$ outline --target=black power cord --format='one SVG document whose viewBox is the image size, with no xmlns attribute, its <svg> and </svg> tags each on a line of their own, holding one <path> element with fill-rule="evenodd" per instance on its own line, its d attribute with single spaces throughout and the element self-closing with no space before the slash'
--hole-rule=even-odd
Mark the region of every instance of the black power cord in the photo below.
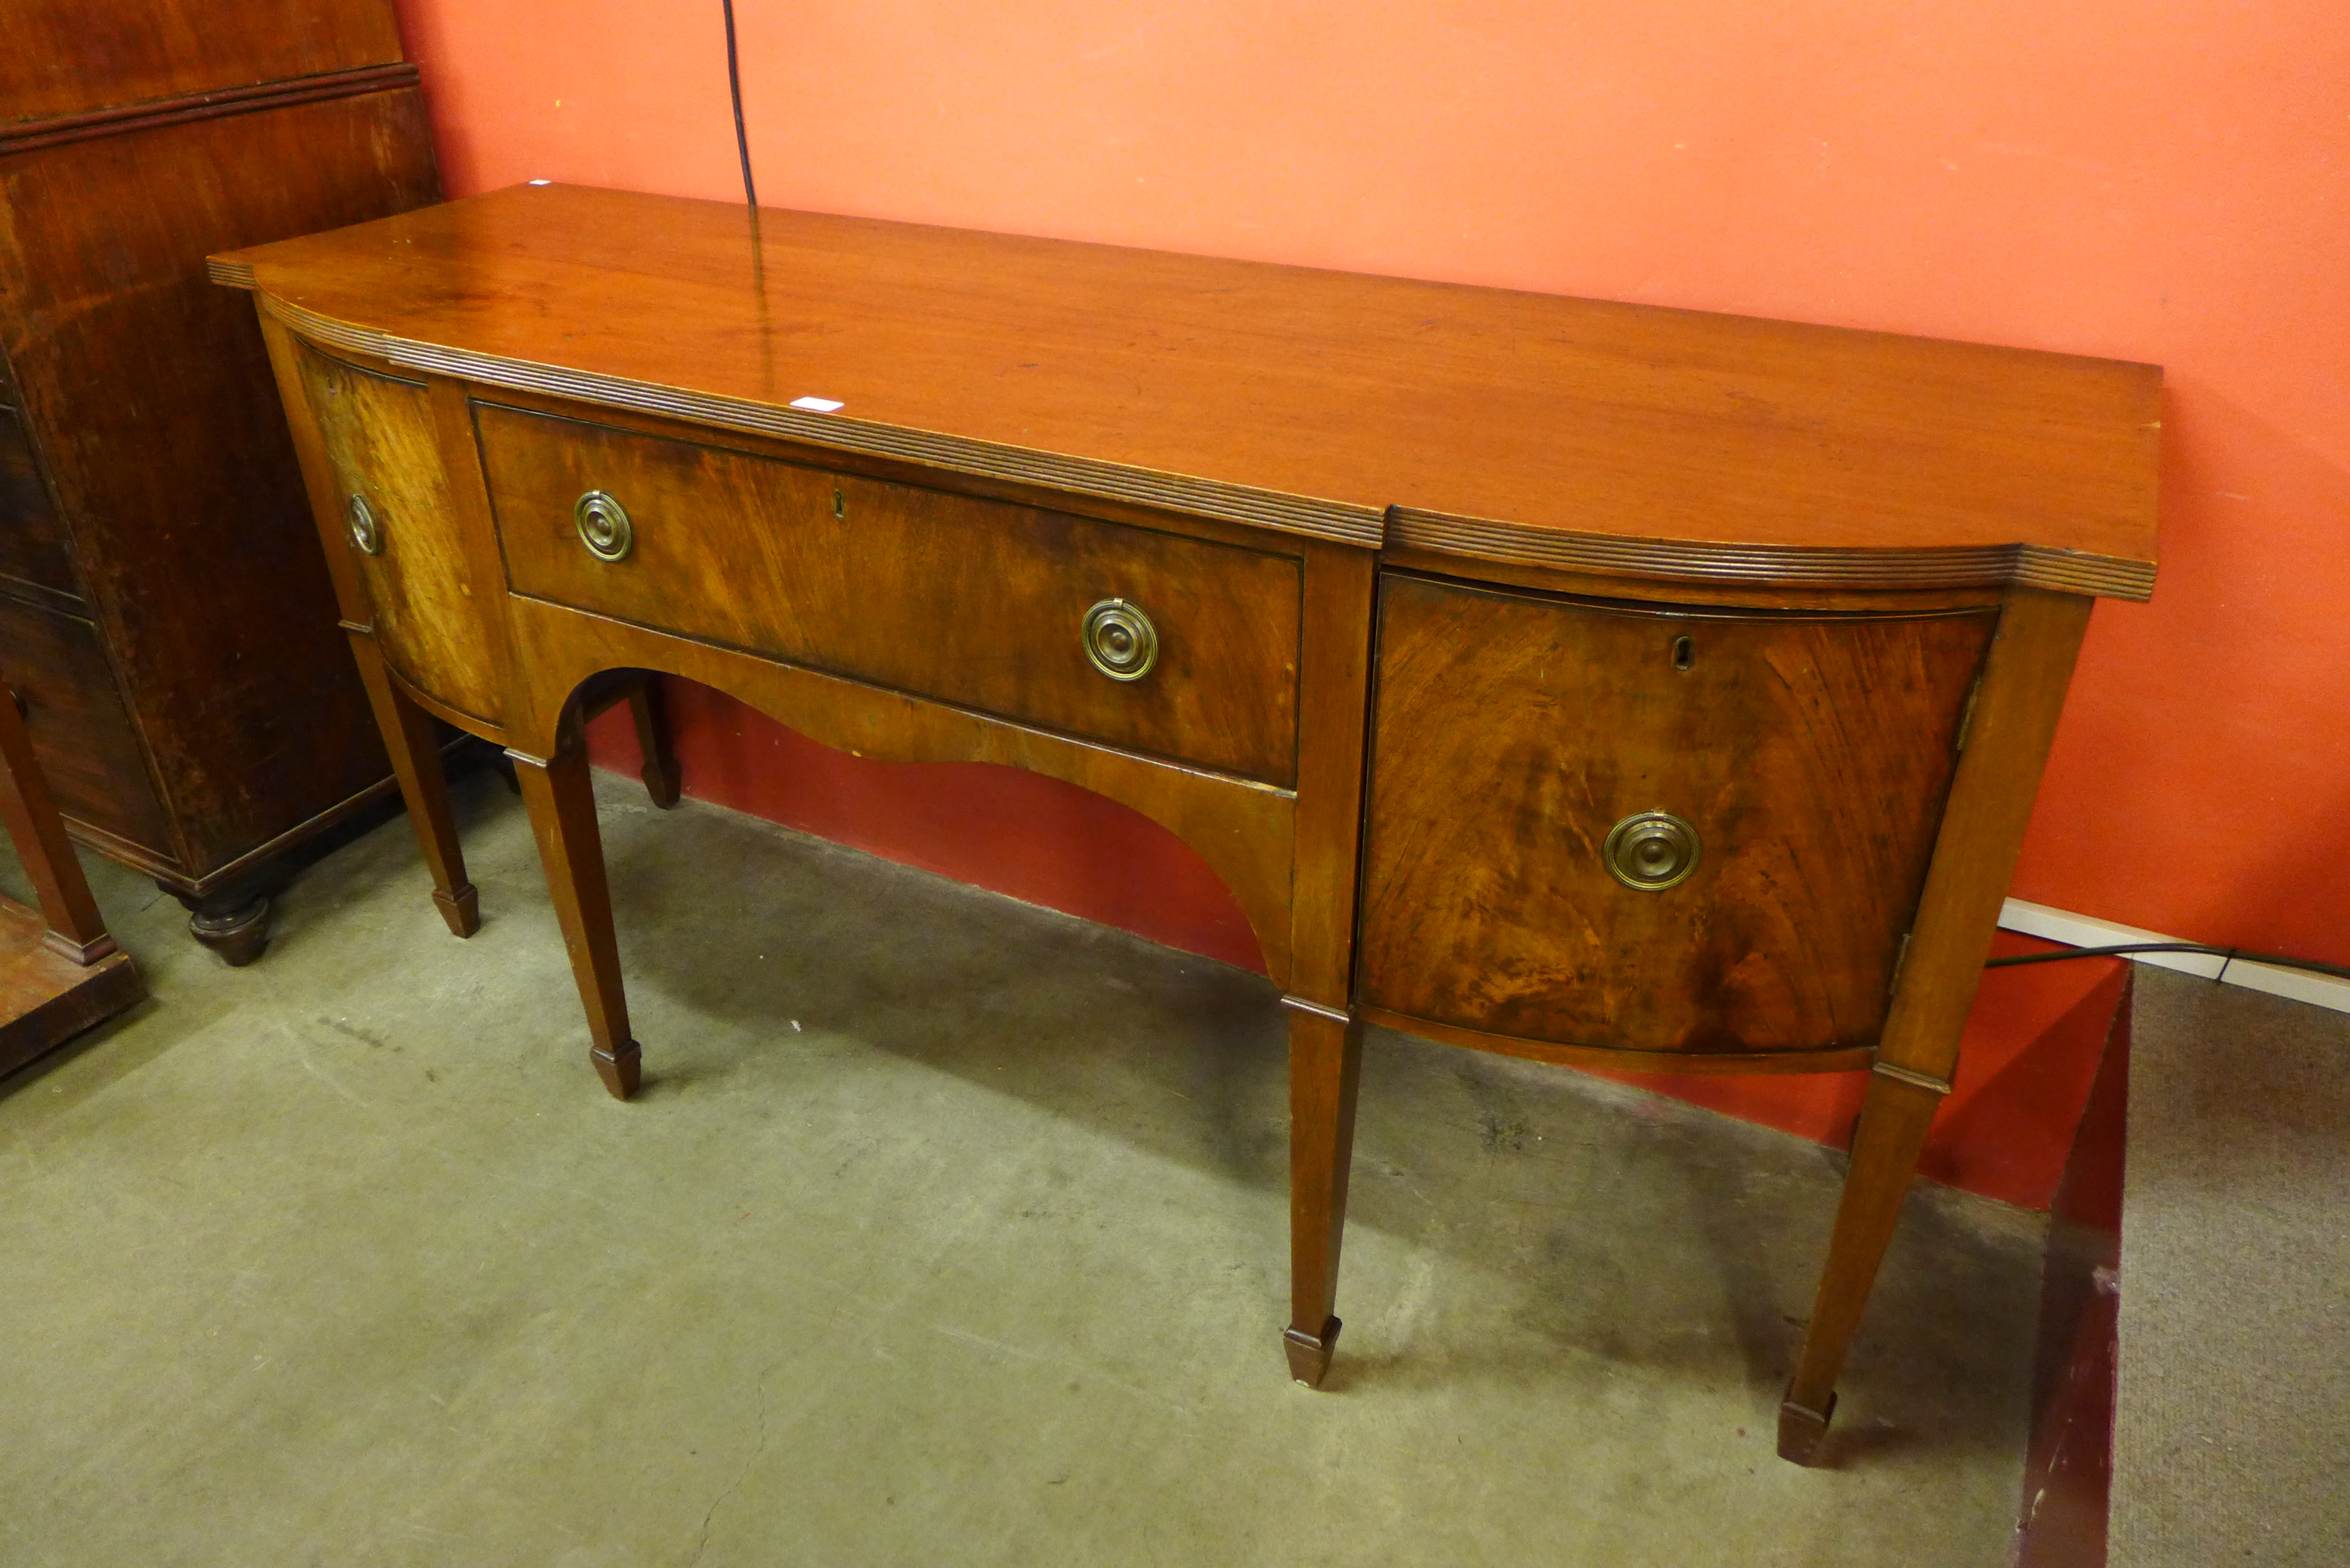
<svg viewBox="0 0 2350 1568">
<path fill-rule="evenodd" d="M 758 206 L 743 114 L 733 0 L 722 0 L 725 31 L 727 63 L 731 99 L 746 202 L 755 214 Z"/>
<path fill-rule="evenodd" d="M 2238 961 L 2350 979 L 2350 967 L 2291 956 L 2248 951 L 2234 948 L 2187 942 L 2146 942 L 2067 949 L 2059 951 L 1994 958 L 1986 961 L 1985 969 L 2018 966 L 2102 957 L 2124 957 L 2144 953 L 2178 953 L 2219 956 L 2224 960 L 2216 979 L 2223 978 L 2230 964 Z"/>
</svg>

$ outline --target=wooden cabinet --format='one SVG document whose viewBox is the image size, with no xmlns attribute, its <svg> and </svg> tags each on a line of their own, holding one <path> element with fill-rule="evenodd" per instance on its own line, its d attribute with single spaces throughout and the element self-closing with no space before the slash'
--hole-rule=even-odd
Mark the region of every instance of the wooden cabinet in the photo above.
<svg viewBox="0 0 2350 1568">
<path fill-rule="evenodd" d="M 249 317 L 206 285 L 206 253 L 367 219 L 431 202 L 438 193 L 421 99 L 383 0 L 197 9 L 168 0 L 112 0 L 99 5 L 22 0 L 9 6 L 0 59 L 0 628 L 33 741 L 75 837 L 151 875 L 192 908 L 195 932 L 236 963 L 258 953 L 280 857 L 387 793 L 392 781 L 361 690 L 339 648 L 332 597 L 263 348 Z"/>
<path fill-rule="evenodd" d="M 1560 1063 L 1741 1073 L 1866 1069 L 1870 1084 L 1817 1302 L 1780 1416 L 1781 1452 L 1808 1461 L 1826 1431 L 1835 1378 L 1956 1054 L 2091 603 L 2151 591 L 2159 375 L 2151 368 L 1768 322 L 785 213 L 546 186 L 214 258 L 219 280 L 255 291 L 345 618 L 452 929 L 470 931 L 472 897 L 429 743 L 429 712 L 498 742 L 515 759 L 605 1085 L 625 1098 L 640 1082 L 579 725 L 615 679 L 660 670 L 723 689 L 826 742 L 879 758 L 1004 762 L 1125 801 L 1190 843 L 1234 890 L 1291 1015 L 1292 1376 L 1316 1384 L 1328 1365 L 1364 1023 Z"/>
</svg>

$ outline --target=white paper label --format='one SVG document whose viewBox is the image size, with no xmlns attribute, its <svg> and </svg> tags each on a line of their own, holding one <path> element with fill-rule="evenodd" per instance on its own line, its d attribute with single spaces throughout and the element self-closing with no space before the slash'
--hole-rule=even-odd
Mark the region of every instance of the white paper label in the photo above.
<svg viewBox="0 0 2350 1568">
<path fill-rule="evenodd" d="M 795 409 L 828 413 L 840 410 L 844 405 L 843 401 L 811 396 L 806 396 L 793 400 L 789 406 Z"/>
</svg>

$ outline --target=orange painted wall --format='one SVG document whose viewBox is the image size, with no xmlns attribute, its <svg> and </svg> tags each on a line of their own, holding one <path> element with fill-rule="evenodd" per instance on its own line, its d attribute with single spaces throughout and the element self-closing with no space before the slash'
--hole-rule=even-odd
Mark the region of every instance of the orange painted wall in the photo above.
<svg viewBox="0 0 2350 1568">
<path fill-rule="evenodd" d="M 1739 312 L 2153 361 L 2167 366 L 2163 579 L 2152 606 L 2100 605 L 2018 876 L 2019 897 L 2187 937 L 2350 961 L 2350 32 L 2336 0 L 1920 0 L 1893 7 L 1868 0 L 1493 0 L 1486 5 L 1243 0 L 1003 0 L 981 7 L 876 0 L 738 0 L 746 99 L 763 201 L 791 206 Z M 449 190 L 456 195 L 538 177 L 723 198 L 738 194 L 718 5 L 575 0 L 398 0 L 411 51 L 423 65 Z M 1229 958 L 1235 912 L 1133 822 L 1069 802 L 1041 782 L 920 782 L 813 764 L 751 790 L 756 810 L 820 828 L 854 795 L 857 842 Z M 735 777 L 785 743 L 757 717 L 705 704 L 686 752 L 689 779 Z M 1173 878 L 1149 907 L 1087 878 L 1104 864 Z"/>
</svg>

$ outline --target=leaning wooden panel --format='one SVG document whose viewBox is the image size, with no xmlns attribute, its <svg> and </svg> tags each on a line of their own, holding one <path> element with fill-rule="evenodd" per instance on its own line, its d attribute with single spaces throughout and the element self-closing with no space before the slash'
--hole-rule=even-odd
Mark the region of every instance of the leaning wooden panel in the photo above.
<svg viewBox="0 0 2350 1568">
<path fill-rule="evenodd" d="M 1993 626 L 1983 611 L 1904 617 L 1768 615 L 1584 603 L 1390 574 L 1383 581 L 1361 961 L 1364 1000 L 1396 1012 L 1506 1035 L 1633 1050 L 1738 1053 L 1866 1046 L 1875 1044 L 1957 755 L 1961 714 Z M 1687 865 L 1669 863 L 1677 835 L 1689 838 Z"/>
</svg>

